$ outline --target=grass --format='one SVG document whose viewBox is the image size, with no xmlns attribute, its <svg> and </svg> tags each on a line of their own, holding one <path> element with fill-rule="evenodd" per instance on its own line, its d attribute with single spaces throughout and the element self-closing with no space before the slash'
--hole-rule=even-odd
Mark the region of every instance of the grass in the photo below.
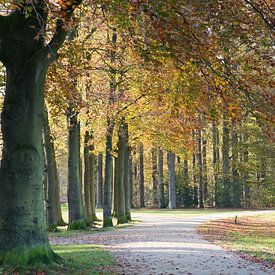
<svg viewBox="0 0 275 275">
<path fill-rule="evenodd" d="M 0 274 L 10 274 L 23 275 L 27 274 L 44 275 L 58 274 L 62 275 L 69 274 L 104 274 L 102 270 L 105 270 L 108 274 L 111 267 L 115 265 L 115 262 L 113 257 L 110 253 L 103 249 L 99 246 L 91 245 L 66 245 L 62 246 L 53 246 L 54 251 L 63 258 L 62 264 L 54 264 L 31 267 L 21 268 L 15 267 L 7 268 L 9 267 L 0 268 Z"/>
<path fill-rule="evenodd" d="M 235 218 L 230 218 L 219 220 L 211 221 L 199 227 L 199 232 L 207 239 L 218 243 L 234 251 L 242 253 L 244 257 L 266 262 L 275 266 L 275 213 L 270 213 L 270 214 L 242 217 L 237 217 L 237 222 L 235 225 Z"/>
</svg>

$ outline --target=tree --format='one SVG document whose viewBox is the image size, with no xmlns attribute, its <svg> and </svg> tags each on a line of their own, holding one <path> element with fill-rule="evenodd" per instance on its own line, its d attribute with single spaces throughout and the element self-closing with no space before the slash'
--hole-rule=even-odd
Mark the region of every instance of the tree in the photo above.
<svg viewBox="0 0 275 275">
<path fill-rule="evenodd" d="M 3 153 L 0 171 L 0 183 L 1 187 L 0 204 L 0 218 L 2 225 L 0 231 L 0 264 L 21 264 L 48 263 L 52 261 L 56 261 L 58 257 L 53 253 L 49 245 L 46 230 L 46 224 L 43 201 L 43 153 L 41 140 L 42 134 L 44 103 L 44 84 L 49 63 L 57 57 L 57 51 L 62 45 L 67 33 L 64 26 L 72 14 L 74 9 L 81 1 L 75 1 L 61 2 L 61 13 L 63 17 L 56 20 L 56 30 L 51 42 L 45 45 L 45 32 L 48 13 L 47 2 L 41 1 L 34 2 L 26 1 L 21 1 L 11 13 L 7 16 L 0 15 L 0 37 L 1 43 L 0 58 L 7 70 L 7 82 L 1 122 L 3 137 Z"/>
<path fill-rule="evenodd" d="M 168 152 L 167 155 L 167 159 L 169 174 L 169 180 L 168 184 L 169 190 L 169 206 L 168 204 L 169 209 L 173 209 L 176 208 L 176 188 L 175 169 L 175 153 L 171 152 Z"/>
<path fill-rule="evenodd" d="M 139 150 L 138 154 L 139 158 L 139 185 L 140 201 L 140 206 L 141 208 L 145 207 L 144 189 L 144 148 L 142 142 L 139 146 Z"/>
<path fill-rule="evenodd" d="M 57 229 L 57 225 L 65 225 L 65 221 L 64 223 L 61 212 L 60 194 L 59 189 L 59 183 L 55 153 L 53 138 L 49 125 L 48 112 L 47 108 L 45 106 L 43 126 L 44 141 L 46 160 L 47 192 L 47 215 L 48 231 L 54 231 Z"/>
<path fill-rule="evenodd" d="M 98 158 L 97 175 L 97 197 L 96 201 L 97 203 L 96 207 L 98 208 L 102 208 L 102 204 L 103 188 L 103 170 L 102 172 L 103 166 L 103 154 L 101 153 L 99 153 Z"/>
</svg>

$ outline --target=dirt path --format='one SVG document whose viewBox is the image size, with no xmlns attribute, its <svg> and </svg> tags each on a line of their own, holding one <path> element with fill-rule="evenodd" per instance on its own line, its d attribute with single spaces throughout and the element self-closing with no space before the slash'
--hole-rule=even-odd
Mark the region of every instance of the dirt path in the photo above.
<svg viewBox="0 0 275 275">
<path fill-rule="evenodd" d="M 275 274 L 275 270 L 271 270 L 264 266 L 242 259 L 235 254 L 220 247 L 203 240 L 201 236 L 196 233 L 196 227 L 202 223 L 213 219 L 232 216 L 232 213 L 214 214 L 203 216 L 198 216 L 188 217 L 179 215 L 159 214 L 152 215 L 144 213 L 139 213 L 134 215 L 134 219 L 142 220 L 143 222 L 123 229 L 71 238 L 51 238 L 52 244 L 64 244 L 68 243 L 91 244 L 104 244 L 114 255 L 119 265 L 113 271 L 119 274 L 216 274 Z M 254 212 L 246 212 L 242 215 L 250 215 Z"/>
</svg>

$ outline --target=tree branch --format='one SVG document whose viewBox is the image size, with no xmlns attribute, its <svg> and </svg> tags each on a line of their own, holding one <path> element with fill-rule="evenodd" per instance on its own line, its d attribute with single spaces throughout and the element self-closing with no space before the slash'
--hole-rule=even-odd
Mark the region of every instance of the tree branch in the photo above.
<svg viewBox="0 0 275 275">
<path fill-rule="evenodd" d="M 275 27 L 273 23 L 268 21 L 268 20 L 263 13 L 253 2 L 249 0 L 245 0 L 245 2 L 251 6 L 255 12 L 259 14 L 260 16 L 268 26 L 269 27 L 273 30 L 275 30 Z"/>
<path fill-rule="evenodd" d="M 70 19 L 76 7 L 81 4 L 82 0 L 76 0 L 71 2 L 68 5 L 64 4 L 61 11 L 65 14 L 66 14 L 66 18 L 62 20 L 63 19 L 57 19 L 56 24 L 56 30 L 54 35 L 52 39 L 48 44 L 47 46 L 49 50 L 50 54 L 52 54 L 56 56 L 58 50 L 63 44 L 66 38 L 68 31 L 65 27 L 66 24 Z"/>
</svg>

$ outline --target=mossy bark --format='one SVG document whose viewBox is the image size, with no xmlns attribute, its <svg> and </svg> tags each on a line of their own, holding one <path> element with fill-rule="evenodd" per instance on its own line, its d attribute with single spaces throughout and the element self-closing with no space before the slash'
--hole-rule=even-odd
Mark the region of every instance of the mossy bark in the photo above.
<svg viewBox="0 0 275 275">
<path fill-rule="evenodd" d="M 44 84 L 49 62 L 47 58 L 47 49 L 45 49 L 41 40 L 34 40 L 35 32 L 31 25 L 37 26 L 37 19 L 31 17 L 27 20 L 19 10 L 4 19 L 1 17 L 0 36 L 1 45 L 0 50 L 0 58 L 7 70 L 7 77 L 4 104 L 1 116 L 1 126 L 3 137 L 3 149 L 0 172 L 0 264 L 21 265 L 36 263 L 47 263 L 57 258 L 48 244 L 46 218 L 44 206 L 43 177 L 43 152 L 41 140 L 42 136 L 44 101 Z"/>
<path fill-rule="evenodd" d="M 198 129 L 197 134 L 197 152 L 196 156 L 198 169 L 198 175 L 199 193 L 199 206 L 200 208 L 204 208 L 204 185 L 203 172 L 202 153 L 202 140 L 201 129 Z"/>
<path fill-rule="evenodd" d="M 131 151 L 129 145 L 129 138 L 128 127 L 127 123 L 124 122 L 125 140 L 125 150 L 124 169 L 124 179 L 125 199 L 125 214 L 128 221 L 132 220 L 131 219 L 131 189 L 129 175 L 129 166 Z"/>
</svg>

